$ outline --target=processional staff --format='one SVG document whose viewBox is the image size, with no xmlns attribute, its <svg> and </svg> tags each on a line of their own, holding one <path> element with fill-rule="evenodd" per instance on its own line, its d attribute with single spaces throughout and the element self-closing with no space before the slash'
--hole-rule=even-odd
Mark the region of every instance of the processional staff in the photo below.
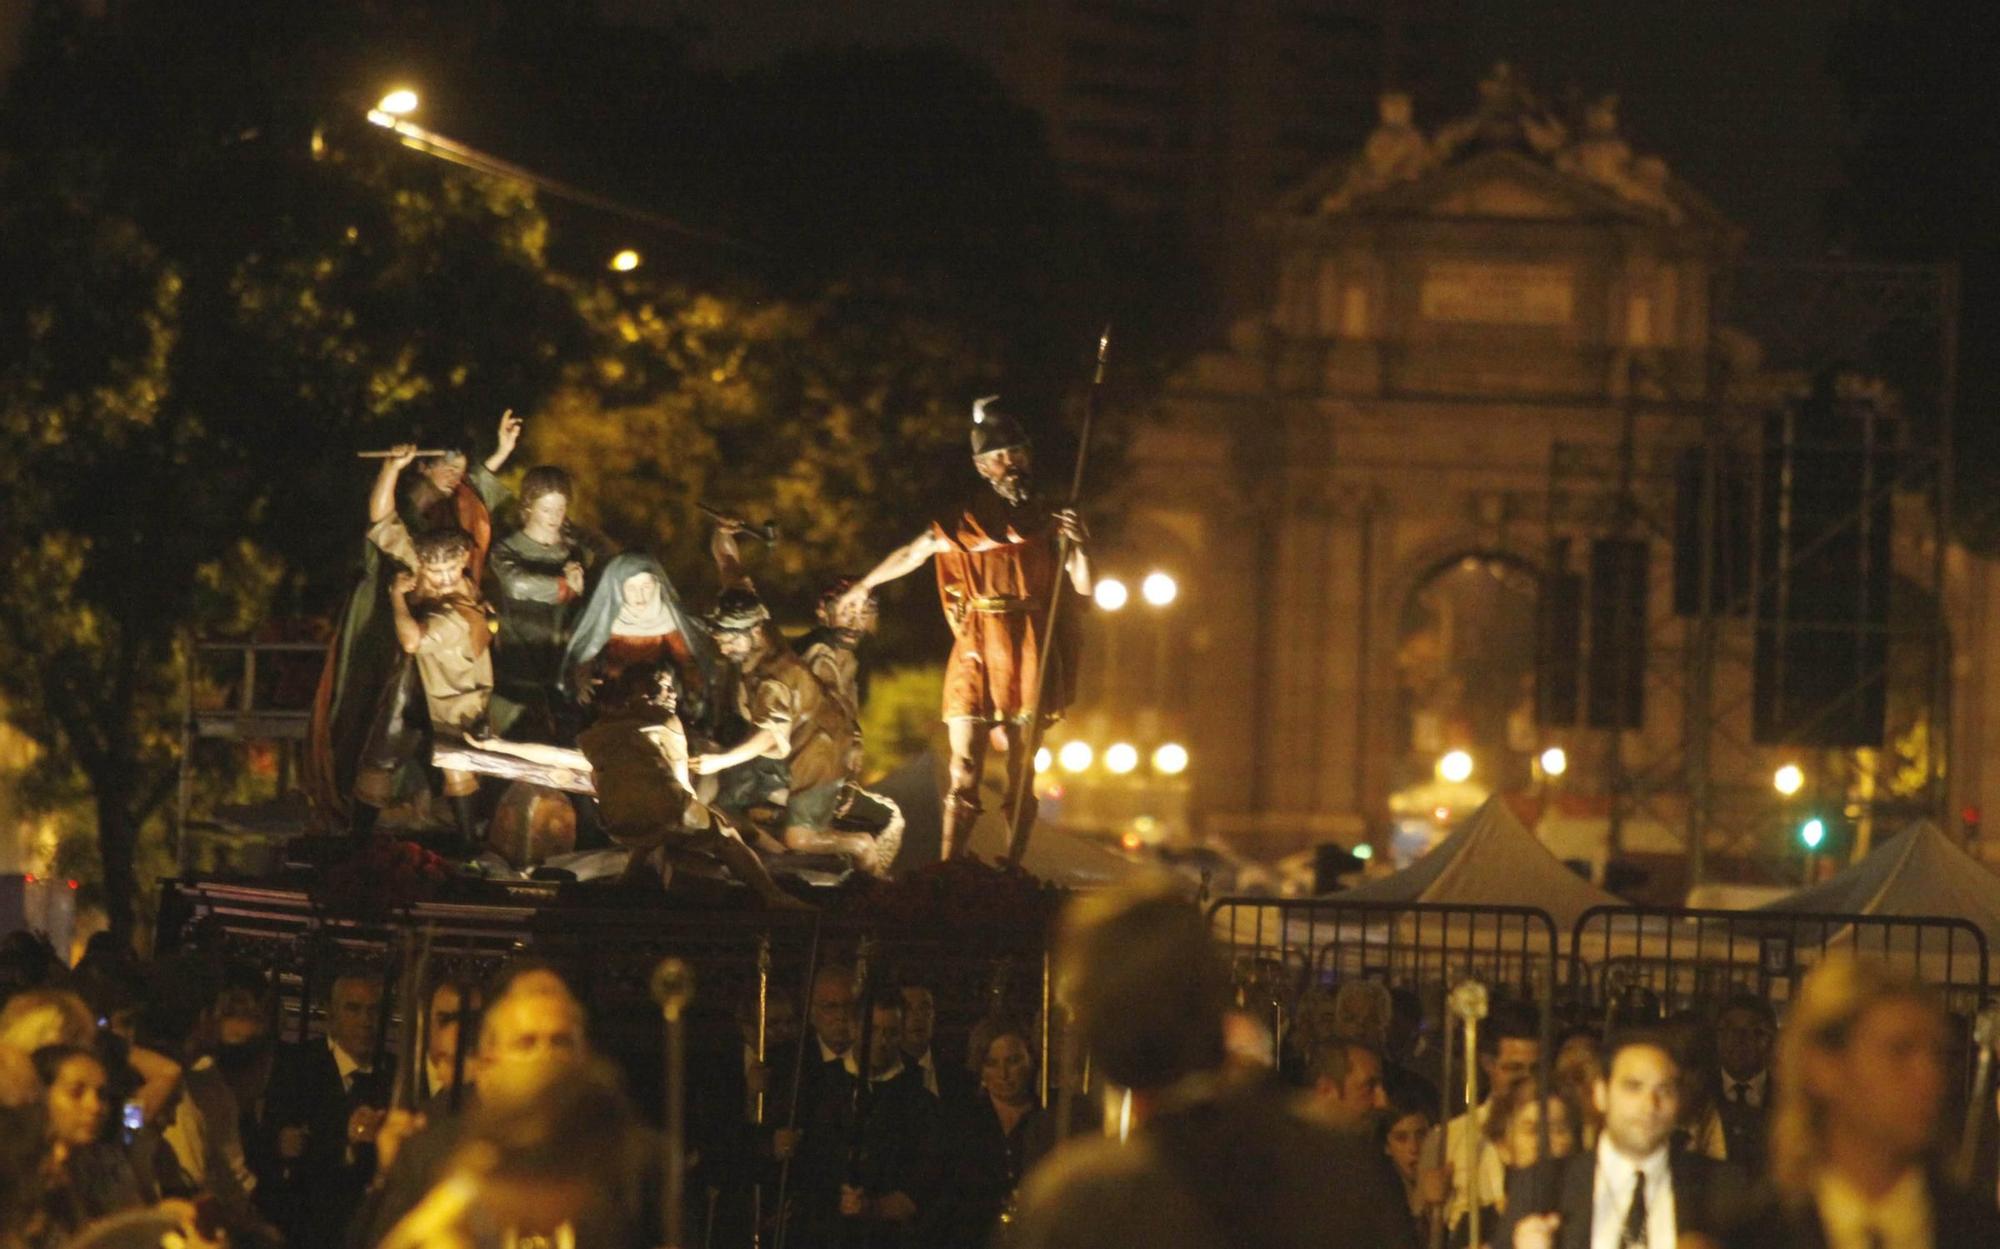
<svg viewBox="0 0 2000 1249">
<path fill-rule="evenodd" d="M 1009 866 L 1018 866 L 1024 856 L 1031 830 L 1023 825 L 1021 817 L 1033 786 L 1033 761 L 1039 749 L 1044 727 L 1039 713 L 1047 690 L 1049 671 L 1057 655 L 1055 636 L 1062 600 L 1063 573 L 1073 553 L 1073 544 L 1067 535 L 1059 537 L 1056 574 L 1052 584 L 1042 640 L 1042 656 L 1037 668 L 1034 699 L 1027 705 L 1022 750 L 1024 763 L 1014 769 L 1016 776 L 1007 805 L 1010 840 L 1007 858 Z M 1103 383 L 1112 327 L 1108 322 L 1100 336 L 1092 383 L 1086 396 L 1068 506 L 1073 509 L 1080 504 L 1092 427 L 1099 394 Z"/>
<path fill-rule="evenodd" d="M 1467 1197 L 1468 1245 L 1482 1244 L 1480 1237 L 1479 1164 L 1481 1140 L 1474 1111 L 1478 1103 L 1478 1068 L 1477 1063 L 1479 1023 L 1488 1015 L 1489 997 L 1486 987 L 1474 978 L 1462 982 L 1453 989 L 1449 999 L 1451 1010 L 1463 1023 L 1464 1085 L 1467 1129 L 1463 1134 L 1464 1138 L 1460 1163 Z"/>
<path fill-rule="evenodd" d="M 663 1166 L 662 1236 L 665 1249 L 682 1249 L 684 1189 L 686 1158 L 685 1114 L 685 1009 L 694 992 L 693 972 L 683 960 L 669 957 L 659 962 L 650 980 L 651 995 L 661 1005 L 665 1035 L 666 1086 L 664 1091 L 666 1144 Z"/>
</svg>

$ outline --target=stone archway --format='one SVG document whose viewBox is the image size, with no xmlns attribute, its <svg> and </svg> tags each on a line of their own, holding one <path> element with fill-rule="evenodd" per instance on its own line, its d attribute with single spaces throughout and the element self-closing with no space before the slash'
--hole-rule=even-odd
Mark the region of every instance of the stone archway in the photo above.
<svg viewBox="0 0 2000 1249">
<path fill-rule="evenodd" d="M 1428 778 L 1437 759 L 1447 750 L 1464 749 L 1472 753 L 1482 783 L 1496 789 L 1518 788 L 1527 781 L 1535 742 L 1532 720 L 1536 663 L 1536 615 L 1541 571 L 1532 561 L 1509 551 L 1473 547 L 1430 562 L 1409 585 L 1398 604 L 1390 658 L 1397 694 L 1391 789 Z"/>
</svg>

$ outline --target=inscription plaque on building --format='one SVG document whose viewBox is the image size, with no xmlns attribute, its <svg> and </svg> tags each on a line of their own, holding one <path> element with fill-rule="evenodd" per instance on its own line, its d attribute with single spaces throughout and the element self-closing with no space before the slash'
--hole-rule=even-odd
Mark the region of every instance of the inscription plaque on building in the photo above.
<svg viewBox="0 0 2000 1249">
<path fill-rule="evenodd" d="M 1477 261 L 1432 261 L 1425 265 L 1420 294 L 1420 313 L 1424 319 L 1439 323 L 1560 327 L 1570 324 L 1574 311 L 1574 276 L 1568 265 Z"/>
</svg>

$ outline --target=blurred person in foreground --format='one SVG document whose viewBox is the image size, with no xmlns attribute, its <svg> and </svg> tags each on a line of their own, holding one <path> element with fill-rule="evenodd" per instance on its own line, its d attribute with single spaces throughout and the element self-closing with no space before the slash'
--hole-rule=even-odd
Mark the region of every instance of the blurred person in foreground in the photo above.
<svg viewBox="0 0 2000 1249">
<path fill-rule="evenodd" d="M 1740 1202 L 1744 1184 L 1733 1167 L 1674 1146 L 1675 1129 L 1681 1115 L 1681 1067 L 1670 1039 L 1658 1032 L 1632 1032 L 1613 1038 L 1604 1051 L 1605 1072 L 1592 1091 L 1603 1124 L 1594 1148 L 1540 1163 L 1510 1175 L 1505 1220 L 1495 1243 L 1513 1249 L 1603 1249 L 1674 1249 L 1689 1237 L 1713 1236 Z"/>
<path fill-rule="evenodd" d="M 494 1100 L 512 1103 L 530 1097 L 559 1074 L 583 1068 L 591 1062 L 582 1007 L 555 973 L 538 969 L 518 975 L 498 993 L 481 1020 L 476 1079 L 462 1098 L 460 1114 L 431 1117 L 396 1111 L 384 1125 L 377 1142 L 385 1162 L 353 1226 L 347 1243 L 357 1249 L 382 1243 L 392 1229 L 445 1183 L 481 1113 Z M 658 1166 L 635 1170 L 600 1170 L 594 1180 L 605 1198 L 568 1232 L 577 1249 L 651 1246 L 660 1226 L 657 1219 Z"/>
<path fill-rule="evenodd" d="M 608 1243 L 654 1246 L 661 1232 L 657 1216 L 650 1228 L 628 1228 L 614 1241 L 602 1240 L 603 1230 L 626 1221 L 618 1185 L 606 1179 L 657 1168 L 657 1152 L 651 1150 L 606 1065 L 593 1062 L 519 1070 L 522 1079 L 488 1082 L 436 1185 L 381 1240 L 382 1249 L 510 1249 L 533 1242 L 580 1246 Z"/>
<path fill-rule="evenodd" d="M 1721 1242 L 1731 1249 L 1932 1249 L 2000 1245 L 2000 1220 L 1990 1196 L 1973 1197 L 1945 1180 L 1939 1167 L 1946 1082 L 1944 1011 L 1931 991 L 1885 967 L 1846 956 L 1829 956 L 1807 976 L 1792 1001 L 1777 1046 L 1769 1153 L 1771 1186 Z"/>
<path fill-rule="evenodd" d="M 1382 1246 L 1409 1246 L 1414 1235 L 1401 1194 L 1379 1163 L 1379 1149 L 1368 1135 L 1332 1131 L 1298 1114 L 1285 1093 L 1262 1082 L 1225 1086 L 1216 1075 L 1224 1060 L 1222 1019 L 1231 994 L 1228 975 L 1200 912 L 1163 882 L 1106 892 L 1073 903 L 1059 941 L 1060 980 L 1084 1045 L 1106 1080 L 1131 1091 L 1130 1138 L 1071 1140 L 1028 1176 L 1013 1244 L 1023 1249 L 1141 1246 L 1145 1249 Z"/>
</svg>

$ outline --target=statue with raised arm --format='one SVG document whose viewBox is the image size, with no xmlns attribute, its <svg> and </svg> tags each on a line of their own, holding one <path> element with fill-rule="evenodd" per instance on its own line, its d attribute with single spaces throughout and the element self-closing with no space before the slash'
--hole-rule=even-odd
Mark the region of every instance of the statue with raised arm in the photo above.
<svg viewBox="0 0 2000 1249">
<path fill-rule="evenodd" d="M 1020 424 L 989 398 L 975 402 L 970 436 L 973 467 L 990 488 L 954 514 L 938 518 L 920 534 L 885 557 L 841 597 L 839 610 L 858 610 L 876 587 L 935 562 L 941 603 L 955 640 L 946 664 L 942 712 L 952 752 L 944 802 L 942 856 L 951 859 L 967 853 L 972 829 L 981 810 L 980 786 L 988 745 L 1006 753 L 1011 794 L 1026 781 L 1032 762 L 1023 749 L 1031 713 L 1048 723 L 1066 710 L 1074 691 L 1077 612 L 1065 613 L 1069 625 L 1052 638 L 1043 636 L 1053 595 L 1066 592 L 1088 595 L 1093 587 L 1085 528 L 1076 512 L 1038 498 L 1033 487 L 1031 447 Z M 1022 829 L 1033 824 L 1036 804 L 1028 796 L 1018 811 Z M 1070 553 L 1065 565 L 1057 567 L 1065 543 Z"/>
<path fill-rule="evenodd" d="M 491 627 L 477 588 L 466 577 L 473 550 L 472 536 L 457 528 L 437 528 L 413 536 L 396 510 L 397 475 L 415 458 L 415 446 L 404 445 L 385 458 L 370 498 L 368 540 L 398 567 L 387 588 L 393 628 L 401 658 L 379 690 L 354 781 L 352 834 L 358 841 L 370 835 L 378 812 L 397 798 L 397 776 L 413 763 L 428 767 L 432 741 L 482 735 L 494 687 Z M 453 809 L 459 835 L 458 851 L 470 852 L 480 840 L 476 809 L 477 778 L 469 772 L 445 770 L 442 788 Z"/>
<path fill-rule="evenodd" d="M 389 582 L 395 568 L 372 542 L 363 541 L 362 574 L 345 603 L 325 660 L 310 719 L 304 786 L 315 808 L 336 821 L 349 819 L 358 762 L 376 711 L 377 696 L 401 662 L 390 609 Z M 506 496 L 496 477 L 517 446 L 523 422 L 509 410 L 498 421 L 495 449 L 481 461 L 465 440 L 435 439 L 426 444 L 444 448 L 443 453 L 412 459 L 392 487 L 393 508 L 413 537 L 446 528 L 463 531 L 471 541 L 466 580 L 479 586 L 492 536 L 492 512 Z M 400 772 L 391 788 L 391 802 L 404 801 L 422 788 L 423 768 L 414 762 Z"/>
</svg>

